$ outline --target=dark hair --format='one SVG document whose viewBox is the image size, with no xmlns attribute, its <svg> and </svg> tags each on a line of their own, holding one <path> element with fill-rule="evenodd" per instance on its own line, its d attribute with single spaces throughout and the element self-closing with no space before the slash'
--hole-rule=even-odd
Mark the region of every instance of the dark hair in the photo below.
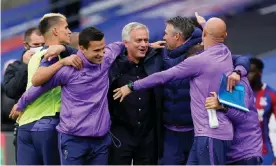
<svg viewBox="0 0 276 166">
<path fill-rule="evenodd" d="M 88 27 L 84 29 L 80 32 L 79 37 L 79 45 L 85 47 L 83 48 L 88 49 L 89 45 L 89 42 L 92 41 L 100 41 L 102 40 L 104 36 L 103 32 L 94 27 Z"/>
<path fill-rule="evenodd" d="M 194 27 L 192 20 L 190 18 L 178 16 L 176 17 L 174 17 L 167 20 L 166 23 L 169 24 L 173 25 L 174 28 L 181 31 L 181 33 L 184 39 L 187 40 L 192 34 L 194 30 L 195 26 Z"/>
<path fill-rule="evenodd" d="M 60 16 L 52 16 L 50 17 L 46 17 L 41 20 L 39 24 L 39 29 L 42 35 L 46 35 L 44 34 L 49 31 L 50 28 L 59 23 L 60 19 L 62 19 L 62 17 Z"/>
<path fill-rule="evenodd" d="M 30 38 L 30 36 L 34 33 L 35 33 L 40 36 L 41 36 L 41 34 L 38 28 L 34 27 L 27 29 L 24 34 L 24 40 L 25 42 L 29 42 Z"/>
<path fill-rule="evenodd" d="M 264 63 L 262 62 L 263 61 L 257 58 L 250 58 L 250 64 L 254 64 L 258 70 L 262 72 L 264 67 Z"/>
</svg>

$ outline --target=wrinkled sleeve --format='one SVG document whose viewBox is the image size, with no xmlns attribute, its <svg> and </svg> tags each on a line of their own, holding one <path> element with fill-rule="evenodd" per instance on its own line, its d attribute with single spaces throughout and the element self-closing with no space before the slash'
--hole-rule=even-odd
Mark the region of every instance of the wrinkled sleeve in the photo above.
<svg viewBox="0 0 276 166">
<path fill-rule="evenodd" d="M 167 70 L 160 72 L 155 73 L 143 79 L 135 81 L 134 84 L 134 90 L 139 90 L 153 87 L 158 85 L 168 83 L 166 82 L 182 79 L 192 77 L 194 77 L 200 74 L 201 67 L 198 66 L 202 66 L 201 63 L 202 62 L 201 57 L 195 56 L 194 56 L 183 61 L 177 65 Z"/>
<path fill-rule="evenodd" d="M 241 71 L 241 73 L 242 77 L 247 76 L 248 73 L 250 69 L 250 62 L 248 57 L 239 55 L 232 55 L 233 64 L 235 68 L 235 70 L 237 70 Z"/>
<path fill-rule="evenodd" d="M 121 42 L 113 42 L 115 43 L 108 44 L 105 48 L 105 50 L 104 63 L 109 66 L 113 63 L 116 58 L 120 55 L 124 48 L 125 48 L 123 43 Z"/>
<path fill-rule="evenodd" d="M 23 111 L 27 106 L 33 102 L 40 96 L 49 90 L 56 87 L 60 85 L 64 85 L 68 83 L 70 78 L 70 73 L 68 70 L 68 66 L 64 66 L 66 67 L 61 68 L 50 80 L 41 86 L 36 87 L 32 86 L 28 89 L 26 91 L 19 100 L 18 103 L 18 110 Z"/>
</svg>

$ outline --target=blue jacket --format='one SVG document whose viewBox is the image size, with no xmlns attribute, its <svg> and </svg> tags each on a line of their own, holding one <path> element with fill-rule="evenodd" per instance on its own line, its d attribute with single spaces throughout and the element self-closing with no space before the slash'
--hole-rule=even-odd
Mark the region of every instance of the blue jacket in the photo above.
<svg viewBox="0 0 276 166">
<path fill-rule="evenodd" d="M 193 127 L 192 116 L 191 118 L 190 99 L 190 92 L 189 79 L 183 79 L 185 80 L 172 81 L 164 85 L 163 98 L 163 106 L 164 110 L 163 115 L 163 119 L 165 124 L 189 127 Z M 187 57 L 187 53 L 190 48 L 195 45 L 202 41 L 202 32 L 200 29 L 196 28 L 191 37 L 181 46 L 171 51 L 163 50 L 163 64 L 165 70 L 172 67 L 176 65 L 182 61 Z M 232 55 L 234 67 L 240 65 L 244 67 L 248 72 L 250 67 L 249 59 L 244 56 Z"/>
<path fill-rule="evenodd" d="M 188 79 L 183 80 L 172 81 L 164 85 L 163 100 L 164 100 L 163 105 L 164 110 L 163 115 L 163 119 L 165 124 L 192 127 L 193 125 L 190 108 L 190 94 L 189 92 L 190 88 Z M 181 46 L 171 51 L 166 51 L 164 48 L 163 55 L 163 61 L 165 70 L 174 66 L 175 66 L 181 62 L 187 57 L 187 53 L 190 48 L 195 45 L 202 42 L 202 32 L 200 29 L 196 28 L 191 37 Z"/>
</svg>

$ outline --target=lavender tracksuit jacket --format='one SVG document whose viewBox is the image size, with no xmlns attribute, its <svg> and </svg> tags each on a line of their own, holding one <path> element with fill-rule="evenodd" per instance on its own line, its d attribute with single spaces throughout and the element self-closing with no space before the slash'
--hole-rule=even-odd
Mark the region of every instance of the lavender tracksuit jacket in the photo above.
<svg viewBox="0 0 276 166">
<path fill-rule="evenodd" d="M 123 46 L 121 43 L 113 43 L 106 46 L 104 59 L 102 64 L 93 64 L 87 60 L 85 56 L 80 51 L 76 54 L 83 60 L 83 67 L 80 71 L 71 66 L 64 66 L 46 83 L 42 86 L 29 88 L 20 99 L 18 103 L 18 109 L 22 110 L 29 104 L 36 99 L 42 94 L 52 88 L 58 86 L 62 86 L 61 95 L 61 101 L 60 122 L 56 128 L 59 132 L 77 136 L 88 136 L 95 137 L 104 136 L 109 131 L 110 125 L 110 117 L 108 108 L 107 95 L 109 84 L 108 72 L 109 68 L 115 59 L 120 53 Z"/>
<path fill-rule="evenodd" d="M 182 79 L 186 78 L 190 78 L 191 111 L 195 130 L 195 136 L 205 136 L 222 140 L 233 140 L 233 127 L 231 122 L 227 116 L 222 112 L 217 111 L 217 115 L 219 123 L 219 127 L 215 129 L 209 128 L 208 114 L 205 108 L 205 102 L 206 98 L 210 95 L 210 92 L 216 92 L 219 88 L 220 81 L 223 74 L 230 73 L 233 71 L 233 66 L 231 53 L 229 49 L 223 44 L 218 44 L 208 48 L 203 52 L 196 56 L 188 58 L 176 66 L 164 71 L 153 74 L 143 79 L 134 82 L 134 90 L 138 90 L 148 88 L 174 80 Z"/>
<path fill-rule="evenodd" d="M 262 157 L 262 134 L 258 117 L 258 114 L 255 105 L 254 98 L 254 94 L 250 86 L 248 79 L 245 77 L 243 77 L 240 82 L 240 83 L 244 85 L 245 89 L 245 104 L 250 111 L 251 112 L 244 112 L 239 110 L 233 109 L 229 109 L 226 114 L 233 123 L 234 131 L 234 136 L 232 144 L 227 155 L 227 162 L 232 163 L 240 160 L 245 159 L 252 157 Z"/>
</svg>

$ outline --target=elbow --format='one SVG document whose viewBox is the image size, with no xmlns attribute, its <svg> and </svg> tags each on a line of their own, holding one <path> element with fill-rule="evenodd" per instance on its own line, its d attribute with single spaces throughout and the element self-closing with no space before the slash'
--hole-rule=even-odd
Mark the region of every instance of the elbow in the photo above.
<svg viewBox="0 0 276 166">
<path fill-rule="evenodd" d="M 40 86 L 43 84 L 41 80 L 38 78 L 34 76 L 31 81 L 33 86 L 35 87 Z"/>
</svg>

